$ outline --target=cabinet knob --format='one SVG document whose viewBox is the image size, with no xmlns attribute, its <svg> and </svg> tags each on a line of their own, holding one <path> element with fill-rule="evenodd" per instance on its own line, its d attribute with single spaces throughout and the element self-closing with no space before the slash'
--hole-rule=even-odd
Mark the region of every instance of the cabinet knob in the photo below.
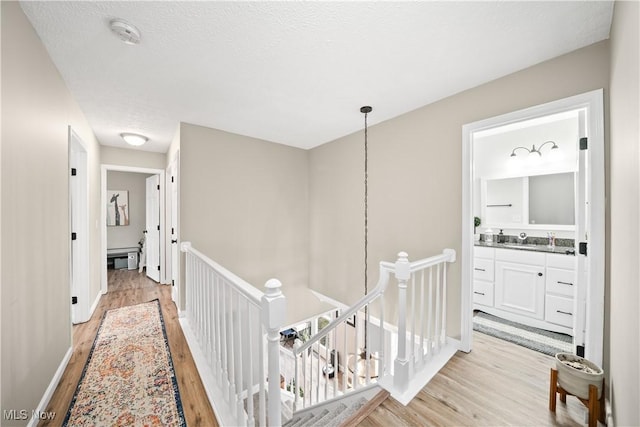
<svg viewBox="0 0 640 427">
<path fill-rule="evenodd" d="M 543 273 L 539 272 L 538 275 L 540 277 L 544 276 L 543 275 Z"/>
</svg>

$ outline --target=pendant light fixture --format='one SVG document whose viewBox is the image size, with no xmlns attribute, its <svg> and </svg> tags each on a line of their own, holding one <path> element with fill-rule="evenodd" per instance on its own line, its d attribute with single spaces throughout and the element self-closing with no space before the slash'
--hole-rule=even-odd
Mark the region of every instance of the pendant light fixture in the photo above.
<svg viewBox="0 0 640 427">
<path fill-rule="evenodd" d="M 371 353 L 368 348 L 368 306 L 364 307 L 364 345 L 359 354 L 350 356 L 349 370 L 355 373 L 356 367 L 353 365 L 357 364 L 357 371 L 360 378 L 378 378 L 378 363 L 377 356 Z M 367 121 L 368 115 L 372 110 L 372 106 L 364 106 L 360 108 L 360 112 L 364 114 L 364 212 L 364 294 L 368 295 L 368 198 L 368 125 Z"/>
</svg>

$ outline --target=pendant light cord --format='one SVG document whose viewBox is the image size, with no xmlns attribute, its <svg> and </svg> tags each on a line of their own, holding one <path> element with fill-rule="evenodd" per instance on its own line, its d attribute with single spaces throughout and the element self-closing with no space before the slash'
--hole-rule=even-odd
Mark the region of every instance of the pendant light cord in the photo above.
<svg viewBox="0 0 640 427">
<path fill-rule="evenodd" d="M 368 295 L 368 131 L 367 120 L 368 112 L 365 112 L 365 128 L 364 133 L 365 133 L 364 156 L 364 281 L 365 295 Z"/>
<path fill-rule="evenodd" d="M 372 107 L 368 106 L 363 106 L 360 110 L 364 115 L 364 134 L 365 138 L 364 143 L 364 285 L 365 295 L 368 295 L 368 122 L 367 124 L 368 113 L 372 111 Z M 368 360 L 370 356 L 368 349 L 368 305 L 364 307 L 365 316 L 364 327 L 364 348 L 360 355 L 360 359 Z"/>
</svg>

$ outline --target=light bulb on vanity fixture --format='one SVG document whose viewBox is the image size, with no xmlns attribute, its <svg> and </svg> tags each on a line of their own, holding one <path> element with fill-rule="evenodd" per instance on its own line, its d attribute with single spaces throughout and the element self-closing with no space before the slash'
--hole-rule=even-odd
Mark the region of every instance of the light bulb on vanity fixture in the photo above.
<svg viewBox="0 0 640 427">
<path fill-rule="evenodd" d="M 553 141 L 547 141 L 543 143 L 537 148 L 534 143 L 530 149 L 525 147 L 520 146 L 513 149 L 510 155 L 511 159 L 517 157 L 516 150 L 526 150 L 528 153 L 530 158 L 540 159 L 542 157 L 542 153 L 541 149 L 548 144 L 552 144 L 549 154 L 550 153 L 556 154 L 559 150 L 559 146 Z"/>
<path fill-rule="evenodd" d="M 130 145 L 135 146 L 141 146 L 147 142 L 148 138 L 145 136 L 133 133 L 121 133 L 120 135 L 123 139 L 126 142 Z"/>
</svg>

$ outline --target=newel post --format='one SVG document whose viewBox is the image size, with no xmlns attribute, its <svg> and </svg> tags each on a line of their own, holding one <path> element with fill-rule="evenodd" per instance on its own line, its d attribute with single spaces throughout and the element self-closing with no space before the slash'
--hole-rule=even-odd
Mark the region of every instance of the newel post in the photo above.
<svg viewBox="0 0 640 427">
<path fill-rule="evenodd" d="M 268 424 L 271 426 L 281 426 L 281 408 L 280 379 L 280 349 L 279 351 L 280 328 L 285 324 L 286 300 L 281 291 L 281 282 L 276 279 L 269 279 L 265 285 L 265 293 L 262 298 L 262 322 L 267 332 L 268 348 Z"/>
<path fill-rule="evenodd" d="M 398 341 L 398 349 L 397 356 L 394 362 L 394 389 L 404 392 L 407 388 L 409 380 L 409 361 L 407 357 L 406 319 L 407 283 L 410 277 L 410 264 L 408 260 L 408 255 L 405 251 L 398 254 L 398 259 L 395 264 L 395 275 L 398 282 Z"/>
</svg>

